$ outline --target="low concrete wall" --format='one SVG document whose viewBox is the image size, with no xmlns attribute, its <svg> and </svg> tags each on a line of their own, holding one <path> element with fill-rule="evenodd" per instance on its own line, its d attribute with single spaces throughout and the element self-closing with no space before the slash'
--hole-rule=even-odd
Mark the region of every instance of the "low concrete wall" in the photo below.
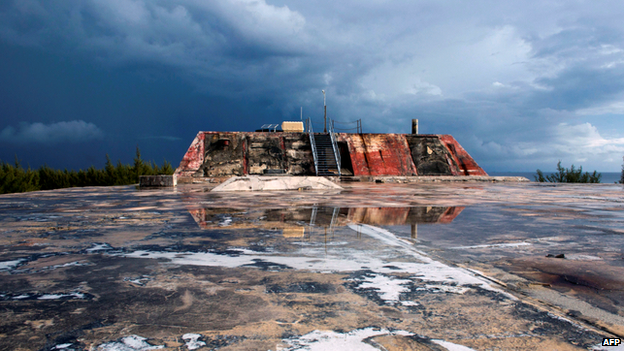
<svg viewBox="0 0 624 351">
<path fill-rule="evenodd" d="M 139 187 L 172 187 L 177 185 L 176 179 L 174 175 L 144 175 L 139 177 Z"/>
</svg>

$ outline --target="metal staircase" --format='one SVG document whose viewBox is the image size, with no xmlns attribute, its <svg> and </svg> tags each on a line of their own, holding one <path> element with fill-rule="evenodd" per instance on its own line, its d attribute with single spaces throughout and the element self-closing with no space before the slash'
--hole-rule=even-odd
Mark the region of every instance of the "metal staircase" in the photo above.
<svg viewBox="0 0 624 351">
<path fill-rule="evenodd" d="M 341 176 L 341 170 L 340 163 L 341 163 L 339 151 L 333 129 L 333 123 L 329 122 L 329 133 L 314 133 L 313 131 L 311 119 L 307 120 L 308 129 L 315 166 L 316 176 Z"/>
</svg>

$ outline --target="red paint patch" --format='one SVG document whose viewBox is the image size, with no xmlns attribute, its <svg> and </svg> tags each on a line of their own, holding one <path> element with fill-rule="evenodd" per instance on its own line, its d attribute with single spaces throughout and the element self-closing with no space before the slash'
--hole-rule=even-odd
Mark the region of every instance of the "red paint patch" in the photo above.
<svg viewBox="0 0 624 351">
<path fill-rule="evenodd" d="M 339 140 L 347 142 L 351 158 L 354 176 L 411 176 L 417 174 L 416 168 L 413 162 L 409 146 L 404 136 L 400 134 L 339 134 Z"/>
<path fill-rule="evenodd" d="M 215 133 L 213 132 L 199 132 L 193 141 L 183 158 L 175 172 L 177 177 L 187 177 L 192 176 L 195 172 L 199 170 L 204 161 L 205 135 L 209 133 Z"/>
</svg>

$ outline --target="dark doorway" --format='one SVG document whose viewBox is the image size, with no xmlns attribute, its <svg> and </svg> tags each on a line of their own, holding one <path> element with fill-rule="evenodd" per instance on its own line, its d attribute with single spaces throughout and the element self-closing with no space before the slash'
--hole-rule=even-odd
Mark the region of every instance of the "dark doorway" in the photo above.
<svg viewBox="0 0 624 351">
<path fill-rule="evenodd" d="M 352 176 L 353 174 L 353 169 L 352 165 L 349 151 L 348 146 L 346 142 L 337 142 L 338 147 L 339 149 L 341 160 L 341 172 L 343 176 Z"/>
</svg>

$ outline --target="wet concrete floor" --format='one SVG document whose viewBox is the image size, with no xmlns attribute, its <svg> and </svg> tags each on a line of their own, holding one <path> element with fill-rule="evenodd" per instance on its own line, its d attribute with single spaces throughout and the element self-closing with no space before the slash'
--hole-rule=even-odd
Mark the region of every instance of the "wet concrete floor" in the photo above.
<svg viewBox="0 0 624 351">
<path fill-rule="evenodd" d="M 204 186 L 192 185 L 169 189 L 139 191 L 132 187 L 66 189 L 0 196 L 0 350 L 514 350 L 616 350 L 622 347 L 601 346 L 604 338 L 621 338 L 624 334 L 624 189 L 617 185 L 567 185 L 463 183 L 459 184 L 395 184 L 347 183 L 342 191 L 211 193 Z"/>
</svg>

